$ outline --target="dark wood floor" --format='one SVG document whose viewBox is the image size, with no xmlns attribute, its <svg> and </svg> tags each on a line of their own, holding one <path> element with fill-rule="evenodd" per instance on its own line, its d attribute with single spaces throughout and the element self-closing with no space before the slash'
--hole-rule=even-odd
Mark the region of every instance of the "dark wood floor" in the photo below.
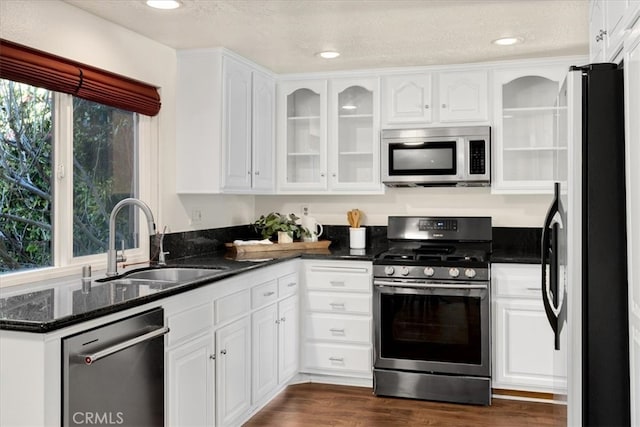
<svg viewBox="0 0 640 427">
<path fill-rule="evenodd" d="M 559 425 L 557 419 L 561 419 L 560 425 L 566 425 L 566 414 L 565 407 L 558 405 L 499 399 L 494 399 L 491 406 L 482 406 L 440 403 L 397 398 L 375 397 L 370 388 L 340 386 L 308 383 L 290 386 L 245 424 L 245 427 L 268 426 L 288 427 L 301 426 L 309 427 L 332 426 L 360 426 L 364 427 L 381 426 L 471 426 L 475 427 L 490 426 L 526 427 L 555 426 Z"/>
</svg>

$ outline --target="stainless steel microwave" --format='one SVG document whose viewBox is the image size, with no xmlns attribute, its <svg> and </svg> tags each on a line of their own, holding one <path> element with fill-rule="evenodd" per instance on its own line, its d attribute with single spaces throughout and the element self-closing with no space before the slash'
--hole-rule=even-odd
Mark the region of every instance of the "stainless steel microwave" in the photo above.
<svg viewBox="0 0 640 427">
<path fill-rule="evenodd" d="M 490 126 L 469 127 L 424 128 L 418 129 L 390 129 L 381 131 L 381 170 L 382 182 L 386 185 L 392 187 L 440 186 L 490 186 L 491 169 Z"/>
</svg>

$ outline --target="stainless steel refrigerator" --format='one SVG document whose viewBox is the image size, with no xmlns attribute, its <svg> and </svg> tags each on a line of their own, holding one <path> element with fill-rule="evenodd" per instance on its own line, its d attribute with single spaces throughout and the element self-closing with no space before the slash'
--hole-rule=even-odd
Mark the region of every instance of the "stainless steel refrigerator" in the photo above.
<svg viewBox="0 0 640 427">
<path fill-rule="evenodd" d="M 555 185 L 554 198 L 544 222 L 542 242 L 542 296 L 546 314 L 555 336 L 554 342 L 548 343 L 560 353 L 567 372 L 567 426 L 630 426 L 628 316 L 625 195 L 623 72 L 616 64 L 592 64 L 571 68 L 561 88 L 556 105 L 557 122 L 554 138 Z"/>
</svg>

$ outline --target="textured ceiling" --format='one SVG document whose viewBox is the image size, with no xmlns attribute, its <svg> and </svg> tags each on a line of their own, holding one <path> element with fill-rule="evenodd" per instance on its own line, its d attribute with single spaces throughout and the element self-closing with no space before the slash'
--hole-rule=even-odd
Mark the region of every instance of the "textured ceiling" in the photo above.
<svg viewBox="0 0 640 427">
<path fill-rule="evenodd" d="M 183 6 L 173 12 L 149 9 L 142 0 L 64 0 L 68 3 L 176 49 L 216 47 L 225 47 L 277 73 L 284 73 L 461 63 L 548 56 L 588 54 L 588 0 L 582 0 L 364 0 L 182 0 Z M 517 46 L 503 47 L 492 45 L 490 40 L 511 35 L 522 37 L 525 42 Z M 322 60 L 313 54 L 326 49 L 337 50 L 343 54 L 335 60 Z"/>
</svg>

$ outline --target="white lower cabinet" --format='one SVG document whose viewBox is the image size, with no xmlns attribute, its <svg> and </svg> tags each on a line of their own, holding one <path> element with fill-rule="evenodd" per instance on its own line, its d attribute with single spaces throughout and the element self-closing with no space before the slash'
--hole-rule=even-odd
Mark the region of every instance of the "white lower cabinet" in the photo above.
<svg viewBox="0 0 640 427">
<path fill-rule="evenodd" d="M 216 347 L 217 351 L 216 368 L 216 381 L 217 385 L 216 396 L 216 418 L 218 426 L 227 426 L 236 425 L 235 421 L 247 413 L 251 405 L 251 360 L 250 356 L 251 340 L 251 325 L 249 316 L 246 316 L 216 331 Z"/>
<path fill-rule="evenodd" d="M 566 368 L 563 364 L 561 354 L 554 350 L 554 335 L 548 323 L 541 298 L 541 270 L 539 265 L 509 264 L 492 264 L 493 357 L 492 388 L 505 389 L 562 394 L 566 393 Z"/>
<path fill-rule="evenodd" d="M 312 374 L 371 379 L 372 359 L 372 267 L 371 262 L 357 261 L 310 261 L 305 262 L 304 292 L 301 293 L 303 318 L 302 349 L 303 360 L 301 371 Z"/>
<path fill-rule="evenodd" d="M 170 385 L 168 392 L 168 405 L 167 418 L 169 426 L 204 426 L 213 424 L 214 395 L 215 383 L 214 343 L 212 334 L 206 334 L 190 341 L 167 353 L 168 376 L 167 380 Z"/>
<path fill-rule="evenodd" d="M 212 286 L 176 296 L 164 306 L 170 331 L 166 339 L 166 390 L 167 426 L 239 426 L 269 400 L 297 374 L 299 357 L 298 274 L 299 262 L 294 260 L 217 282 Z"/>
</svg>

